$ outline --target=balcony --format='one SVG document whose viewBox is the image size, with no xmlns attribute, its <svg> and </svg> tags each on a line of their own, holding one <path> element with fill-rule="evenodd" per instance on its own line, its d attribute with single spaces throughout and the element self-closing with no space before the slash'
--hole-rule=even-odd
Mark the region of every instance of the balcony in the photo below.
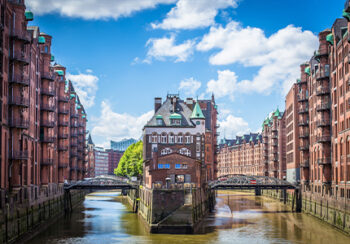
<svg viewBox="0 0 350 244">
<path fill-rule="evenodd" d="M 49 81 L 53 81 L 55 80 L 55 76 L 50 72 L 42 72 L 41 75 L 41 79 L 44 79 Z"/>
<path fill-rule="evenodd" d="M 68 146 L 60 145 L 58 147 L 58 151 L 67 151 L 68 150 Z"/>
<path fill-rule="evenodd" d="M 61 162 L 63 163 L 59 162 L 58 164 L 58 168 L 68 168 L 68 163 L 65 163 Z"/>
<path fill-rule="evenodd" d="M 28 151 L 17 150 L 13 150 L 11 154 L 10 152 L 9 158 L 12 160 L 27 160 L 29 158 L 28 153 Z"/>
<path fill-rule="evenodd" d="M 69 137 L 70 136 L 66 133 L 59 133 L 59 134 L 58 138 L 61 139 L 68 139 Z"/>
<path fill-rule="evenodd" d="M 327 46 L 321 46 L 321 48 L 315 52 L 315 58 L 319 59 L 320 57 L 324 56 L 328 56 L 328 51 Z"/>
<path fill-rule="evenodd" d="M 270 144 L 274 147 L 277 147 L 278 145 L 278 143 L 277 142 L 273 142 Z"/>
<path fill-rule="evenodd" d="M 71 124 L 71 128 L 78 128 L 78 123 L 76 123 L 72 122 Z"/>
<path fill-rule="evenodd" d="M 54 143 L 56 139 L 56 137 L 52 136 L 41 136 L 40 141 L 43 143 Z"/>
<path fill-rule="evenodd" d="M 298 112 L 299 114 L 308 113 L 309 110 L 307 106 L 300 106 Z"/>
<path fill-rule="evenodd" d="M 27 108 L 29 107 L 29 99 L 24 97 L 17 96 L 13 97 L 15 96 L 10 96 L 9 99 L 9 104 L 13 106 L 17 106 Z"/>
<path fill-rule="evenodd" d="M 215 126 L 216 129 L 220 128 L 220 126 L 221 125 L 217 124 Z"/>
<path fill-rule="evenodd" d="M 53 104 L 41 104 L 40 108 L 42 111 L 55 112 L 56 106 Z"/>
<path fill-rule="evenodd" d="M 318 69 L 315 74 L 316 78 L 316 80 L 320 80 L 324 79 L 329 78 L 330 73 L 329 69 L 330 71 L 329 65 L 320 65 Z"/>
<path fill-rule="evenodd" d="M 331 141 L 331 136 L 316 136 L 316 139 L 317 143 L 330 143 Z"/>
<path fill-rule="evenodd" d="M 71 111 L 71 118 L 75 119 L 80 117 L 79 116 L 77 113 L 76 113 Z"/>
<path fill-rule="evenodd" d="M 272 135 L 271 138 L 274 139 L 278 139 L 278 136 L 276 135 Z"/>
<path fill-rule="evenodd" d="M 72 138 L 74 138 L 78 137 L 78 134 L 76 132 L 72 132 L 71 135 Z"/>
<path fill-rule="evenodd" d="M 302 132 L 299 134 L 299 138 L 308 138 L 309 137 L 309 133 L 307 132 Z"/>
<path fill-rule="evenodd" d="M 322 159 L 317 159 L 317 161 L 316 161 L 318 165 L 331 165 L 331 158 L 320 158 Z"/>
<path fill-rule="evenodd" d="M 304 160 L 304 161 L 300 163 L 300 167 L 304 168 L 308 168 L 309 166 L 309 160 Z"/>
<path fill-rule="evenodd" d="M 69 109 L 63 108 L 59 108 L 59 109 L 58 113 L 61 114 L 69 114 Z"/>
<path fill-rule="evenodd" d="M 276 157 L 272 157 L 271 159 L 273 162 L 277 162 L 278 161 L 278 157 L 274 156 Z"/>
<path fill-rule="evenodd" d="M 297 98 L 298 96 L 298 102 L 301 102 L 308 101 L 309 97 L 308 95 L 304 94 L 298 94 Z"/>
<path fill-rule="evenodd" d="M 28 44 L 29 42 L 30 44 L 31 38 L 31 37 L 29 33 L 28 33 L 26 29 L 22 30 L 16 29 L 12 29 L 10 32 L 10 34 L 11 38 L 15 40 L 22 41 Z M 10 1 L 13 2 L 17 2 L 15 1 Z"/>
<path fill-rule="evenodd" d="M 301 121 L 300 119 L 298 125 L 301 126 L 308 126 L 309 122 L 309 120 L 303 119 Z"/>
<path fill-rule="evenodd" d="M 331 106 L 330 103 L 322 103 L 318 105 L 317 104 L 316 111 L 319 112 L 327 110 L 330 110 Z"/>
<path fill-rule="evenodd" d="M 10 119 L 9 122 L 10 127 L 15 128 L 24 129 L 28 129 L 29 127 L 29 120 L 25 119 L 15 118 L 14 119 Z"/>
<path fill-rule="evenodd" d="M 69 126 L 69 122 L 67 121 L 59 121 L 58 124 L 60 127 L 68 127 Z"/>
<path fill-rule="evenodd" d="M 67 96 L 59 96 L 58 100 L 59 102 L 63 102 L 68 103 L 69 101 L 69 97 Z"/>
<path fill-rule="evenodd" d="M 29 86 L 30 81 L 29 78 L 26 78 L 22 75 L 15 75 L 13 74 L 9 79 L 9 83 L 16 84 L 24 86 Z"/>
<path fill-rule="evenodd" d="M 51 96 L 51 97 L 55 96 L 55 91 L 54 89 L 42 88 L 41 89 L 41 93 L 42 95 Z"/>
<path fill-rule="evenodd" d="M 78 153 L 76 152 L 71 152 L 70 155 L 71 158 L 77 158 L 78 157 Z"/>
<path fill-rule="evenodd" d="M 77 147 L 78 146 L 77 142 L 75 142 L 71 141 L 70 146 L 73 147 Z"/>
<path fill-rule="evenodd" d="M 44 158 L 43 160 L 42 158 L 41 165 L 44 166 L 50 166 L 54 164 L 54 159 L 52 158 Z"/>
<path fill-rule="evenodd" d="M 326 119 L 328 120 L 319 119 L 321 120 L 317 120 L 316 122 L 316 126 L 319 127 L 323 127 L 330 126 L 330 120 Z"/>
<path fill-rule="evenodd" d="M 305 145 L 301 145 L 299 148 L 300 151 L 309 151 L 309 145 L 307 144 L 303 144 Z"/>
<path fill-rule="evenodd" d="M 316 89 L 316 95 L 318 96 L 329 95 L 330 93 L 330 89 L 327 87 L 323 87 Z"/>
<path fill-rule="evenodd" d="M 24 65 L 28 65 L 30 61 L 28 57 L 26 57 L 25 53 L 21 52 L 15 52 L 10 54 L 10 58 L 12 62 L 16 62 L 21 64 Z"/>
<path fill-rule="evenodd" d="M 306 84 L 307 84 L 307 79 L 305 75 L 304 77 L 303 77 L 300 79 L 298 79 L 298 83 L 299 85 Z"/>
<path fill-rule="evenodd" d="M 53 128 L 55 127 L 55 123 L 54 121 L 50 121 L 46 119 L 44 120 L 42 120 L 40 124 L 41 126 L 42 127 Z"/>
</svg>

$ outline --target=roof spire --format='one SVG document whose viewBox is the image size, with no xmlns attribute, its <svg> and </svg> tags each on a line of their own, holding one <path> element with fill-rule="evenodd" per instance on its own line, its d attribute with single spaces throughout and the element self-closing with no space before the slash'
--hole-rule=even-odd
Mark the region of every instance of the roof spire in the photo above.
<svg viewBox="0 0 350 244">
<path fill-rule="evenodd" d="M 198 97 L 192 113 L 190 118 L 193 119 L 205 119 L 205 118 L 201 109 L 199 105 L 198 99 Z"/>
</svg>

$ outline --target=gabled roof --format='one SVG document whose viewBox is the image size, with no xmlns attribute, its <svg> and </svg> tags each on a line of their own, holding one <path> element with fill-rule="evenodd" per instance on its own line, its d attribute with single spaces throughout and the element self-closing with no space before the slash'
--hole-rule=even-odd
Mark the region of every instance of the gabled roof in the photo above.
<svg viewBox="0 0 350 244">
<path fill-rule="evenodd" d="M 91 137 L 91 134 L 89 134 L 88 140 L 88 144 L 94 144 Z"/>
<path fill-rule="evenodd" d="M 193 119 L 205 119 L 205 118 L 201 109 L 198 100 L 195 105 L 190 118 Z"/>
</svg>

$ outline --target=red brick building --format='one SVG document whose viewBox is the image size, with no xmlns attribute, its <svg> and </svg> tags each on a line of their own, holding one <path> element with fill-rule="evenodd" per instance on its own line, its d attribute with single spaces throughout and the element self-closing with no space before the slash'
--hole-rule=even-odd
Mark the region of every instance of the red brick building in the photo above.
<svg viewBox="0 0 350 244">
<path fill-rule="evenodd" d="M 71 83 L 65 79 L 65 67 L 51 64 L 54 60 L 51 51 L 51 45 L 52 37 L 40 31 L 39 27 L 27 25 L 33 18 L 33 13 L 25 11 L 25 5 L 23 0 L 1 0 L 0 5 L 0 54 L 2 62 L 0 62 L 0 139 L 0 206 L 6 203 L 13 204 L 25 201 L 33 202 L 62 193 L 62 185 L 65 180 L 74 180 L 83 179 L 86 169 L 85 135 L 86 129 L 86 113 L 77 96 Z M 70 156 L 72 152 L 76 154 L 76 161 Z M 71 148 L 75 142 L 76 152 Z M 77 141 L 72 139 L 77 133 Z M 73 116 L 77 121 L 69 119 Z"/>
<path fill-rule="evenodd" d="M 252 133 L 239 137 L 233 140 L 222 140 L 220 144 L 220 149 L 218 155 L 218 177 L 235 174 L 253 175 L 257 175 L 273 177 L 283 179 L 286 177 L 286 139 L 285 118 L 285 114 L 276 109 L 273 113 L 264 120 L 263 125 L 262 134 Z"/>
<path fill-rule="evenodd" d="M 216 105 L 213 96 L 211 100 L 201 100 L 196 102 L 192 99 L 181 100 L 177 94 L 173 95 L 168 94 L 166 99 L 163 104 L 161 98 L 155 98 L 155 113 L 151 120 L 144 126 L 143 133 L 144 157 L 144 183 L 146 187 L 152 188 L 154 184 L 166 185 L 167 181 L 171 184 L 175 184 L 192 183 L 199 186 L 207 181 L 209 177 L 215 177 L 215 149 L 210 150 L 206 151 L 206 147 L 215 147 L 215 141 L 211 139 L 216 137 L 215 133 L 216 125 Z M 201 107 L 206 107 L 204 114 Z M 210 139 L 207 138 L 210 133 Z M 213 116 L 214 118 L 207 118 Z M 209 175 L 207 170 L 210 171 Z"/>
</svg>

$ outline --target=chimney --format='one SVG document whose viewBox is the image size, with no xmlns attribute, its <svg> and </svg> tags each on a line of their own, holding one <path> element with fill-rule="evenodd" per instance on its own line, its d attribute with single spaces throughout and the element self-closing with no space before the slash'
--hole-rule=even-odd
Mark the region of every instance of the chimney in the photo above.
<svg viewBox="0 0 350 244">
<path fill-rule="evenodd" d="M 185 104 L 189 107 L 190 110 L 193 110 L 194 105 L 193 98 L 186 98 Z"/>
<path fill-rule="evenodd" d="M 156 97 L 155 100 L 154 109 L 156 113 L 161 106 L 162 104 L 162 98 L 160 97 Z"/>
</svg>

